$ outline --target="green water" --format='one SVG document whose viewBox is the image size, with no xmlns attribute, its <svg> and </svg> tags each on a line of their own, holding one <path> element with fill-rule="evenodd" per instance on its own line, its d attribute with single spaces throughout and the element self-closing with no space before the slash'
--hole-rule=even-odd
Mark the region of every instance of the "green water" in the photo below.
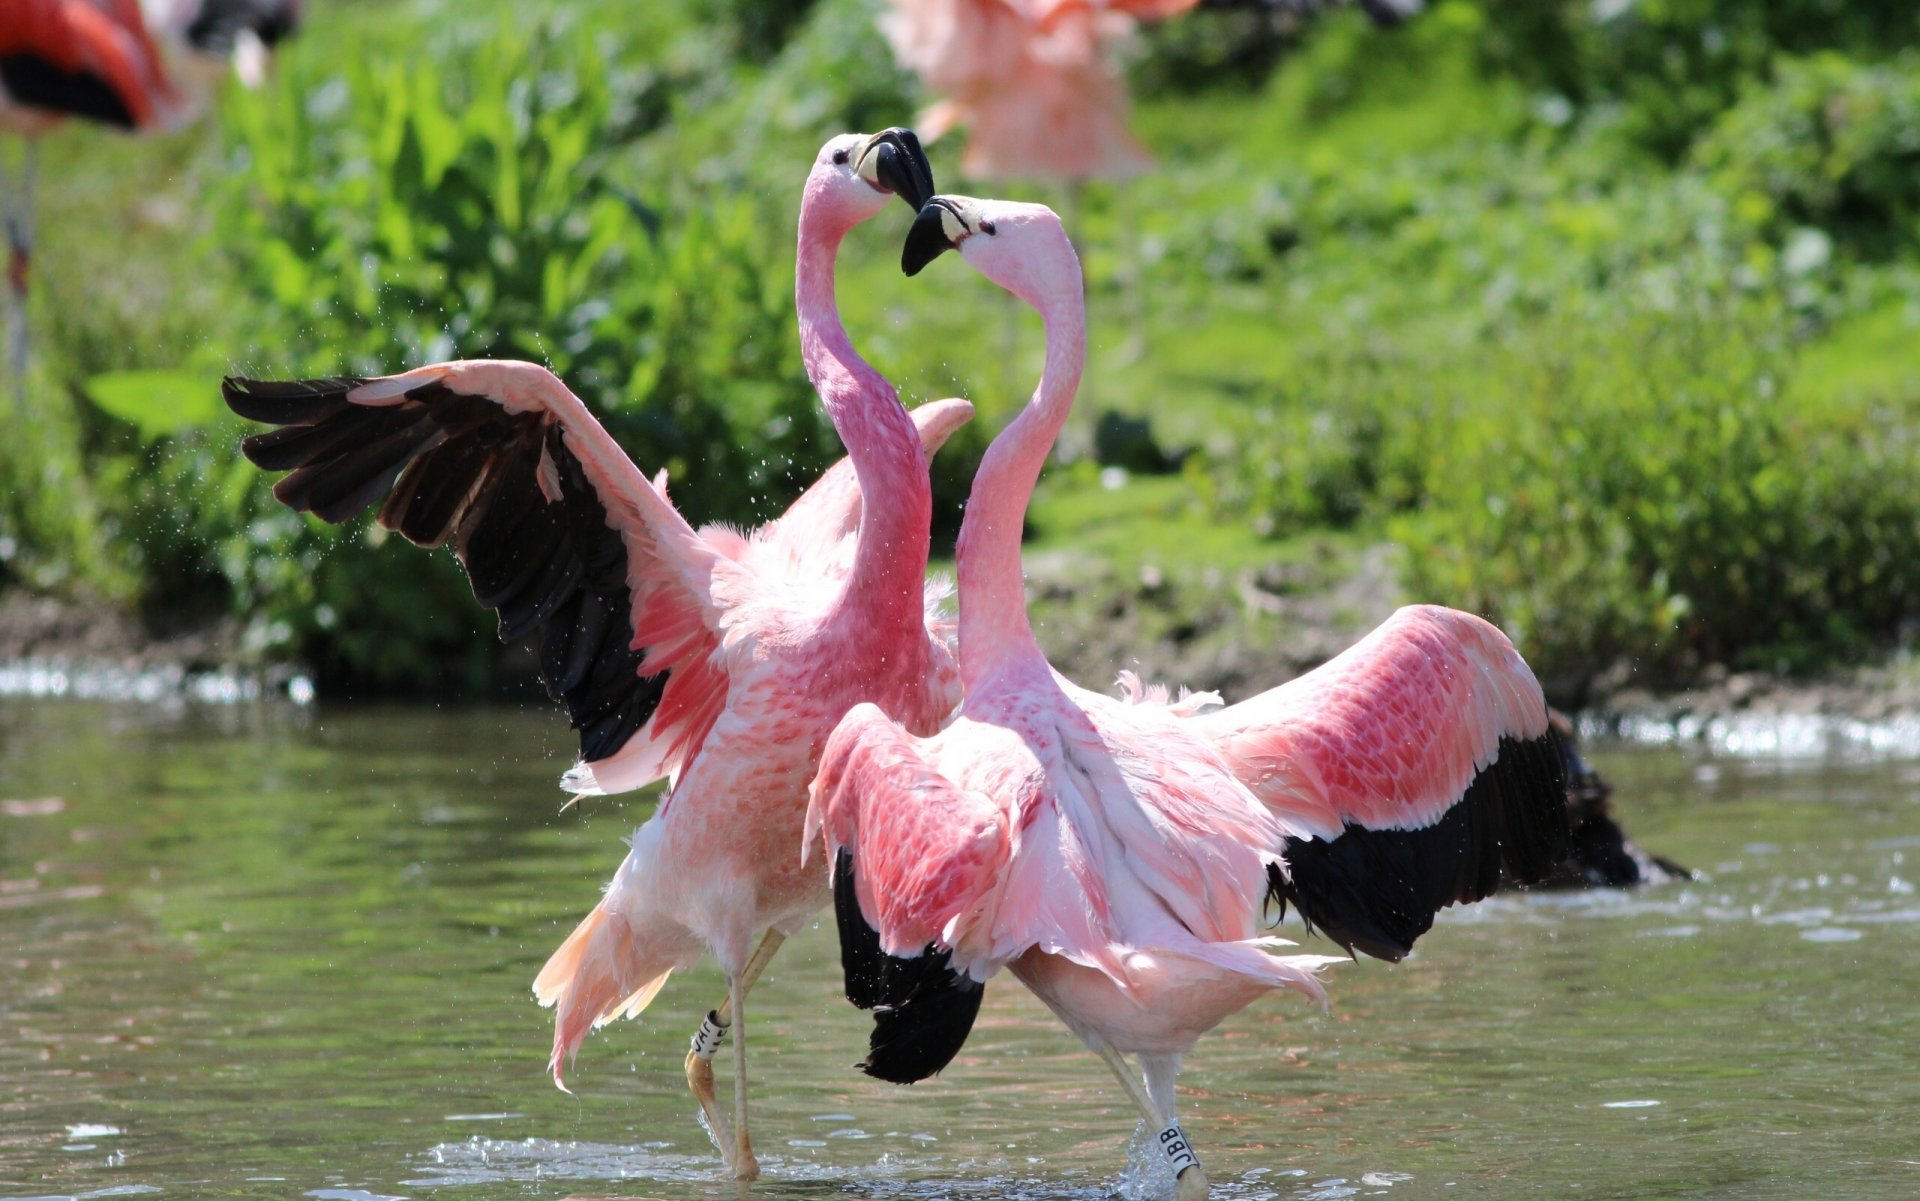
<svg viewBox="0 0 1920 1201">
<path fill-rule="evenodd" d="M 674 980 L 642 1020 L 606 1029 L 587 1043 L 563 1095 L 543 1075 L 550 1028 L 527 983 L 618 862 L 645 801 L 558 810 L 569 741 L 561 720 L 541 711 L 249 706 L 144 707 L 0 700 L 0 1197 L 522 1198 L 575 1196 L 735 1198 L 680 1082 L 686 1037 L 723 988 L 711 969 Z M 1205 1038 L 1183 1073 L 1183 1116 L 1222 1198 L 1917 1198 L 1920 1188 L 1920 765 L 1912 760 L 1786 763 L 1681 751 L 1591 747 L 1643 842 L 1707 871 L 1706 880 L 1619 894 L 1506 899 L 1447 916 L 1405 965 L 1345 964 L 1330 971 L 1331 1013 L 1276 995 Z M 831 930 L 815 929 L 785 949 L 750 1008 L 761 1197 L 1102 1197 L 1143 1188 L 1125 1166 L 1133 1115 L 1105 1070 L 1010 980 L 994 984 L 965 1055 L 938 1080 L 904 1090 L 858 1076 L 865 1020 L 839 1000 Z"/>
</svg>

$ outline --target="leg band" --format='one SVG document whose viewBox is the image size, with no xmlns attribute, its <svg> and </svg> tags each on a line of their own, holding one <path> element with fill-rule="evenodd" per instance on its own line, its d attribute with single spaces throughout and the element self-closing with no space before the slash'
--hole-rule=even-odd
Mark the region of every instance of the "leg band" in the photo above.
<svg viewBox="0 0 1920 1201">
<path fill-rule="evenodd" d="M 1177 1123 L 1167 1127 L 1157 1134 L 1157 1143 L 1175 1172 L 1176 1176 L 1187 1168 L 1198 1166 L 1198 1161 L 1182 1131 Z"/>
<path fill-rule="evenodd" d="M 710 1011 L 703 1020 L 699 1029 L 691 1041 L 692 1054 L 702 1059 L 710 1060 L 724 1043 L 730 1026 L 718 1022 L 717 1011 Z"/>
</svg>

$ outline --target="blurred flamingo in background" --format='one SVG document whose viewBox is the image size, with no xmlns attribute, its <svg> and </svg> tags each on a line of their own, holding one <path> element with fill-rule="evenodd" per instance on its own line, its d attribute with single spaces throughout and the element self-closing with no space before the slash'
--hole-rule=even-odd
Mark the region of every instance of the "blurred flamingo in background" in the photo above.
<svg viewBox="0 0 1920 1201">
<path fill-rule="evenodd" d="M 157 127 L 183 102 L 147 30 L 136 0 L 0 0 L 0 127 L 26 138 L 16 185 L 10 188 L 0 171 L 0 200 L 4 200 L 8 255 L 8 350 L 18 403 L 24 406 L 28 348 L 26 314 L 33 236 L 33 193 L 35 185 L 35 137 L 72 115 L 128 129 Z"/>
<path fill-rule="evenodd" d="M 779 944 L 829 898 L 825 867 L 803 864 L 801 840 L 808 784 L 827 736 L 853 703 L 872 700 L 916 732 L 932 732 L 959 701 L 949 624 L 932 615 L 949 590 L 926 579 L 932 505 L 926 455 L 972 412 L 964 400 L 925 405 L 909 417 L 892 386 L 853 350 L 834 303 L 834 265 L 843 237 L 899 193 L 914 208 L 932 192 L 932 176 L 912 132 L 835 136 L 820 152 L 807 179 L 799 220 L 796 294 L 805 367 L 849 454 L 780 519 L 748 533 L 718 527 L 695 532 L 559 379 L 537 364 L 479 361 L 438 364 L 388 378 L 276 383 L 228 380 L 225 398 L 238 414 L 286 427 L 247 439 L 244 452 L 263 468 L 293 471 L 274 488 L 286 505 L 340 522 L 386 495 L 378 520 L 422 546 L 453 542 L 480 602 L 499 611 L 503 640 L 539 631 L 541 674 L 581 732 L 580 760 L 562 781 L 575 794 L 619 793 L 668 777 L 671 791 L 638 833 L 603 899 L 548 961 L 534 985 L 540 1002 L 557 1007 L 550 1065 L 555 1080 L 592 1027 L 643 1011 L 672 973 L 711 950 L 727 974 L 729 994 L 696 1035 L 686 1074 L 736 1178 L 758 1174 L 747 1128 L 743 999 Z M 735 1027 L 733 1134 L 714 1102 L 710 1059 L 729 1026 Z"/>
<path fill-rule="evenodd" d="M 1259 934 L 1266 899 L 1277 896 L 1346 947 L 1397 960 L 1446 904 L 1489 896 L 1505 871 L 1529 881 L 1552 869 L 1567 840 L 1559 762 L 1538 683 L 1503 634 L 1477 617 L 1433 606 L 1404 609 L 1344 655 L 1290 684 L 1211 714 L 1212 693 L 1169 699 L 1123 673 L 1124 700 L 1083 690 L 1053 671 L 1035 640 L 1026 613 L 1020 556 L 1022 520 L 1039 472 L 1072 404 L 1085 360 L 1084 300 L 1078 260 L 1055 215 L 1043 206 L 938 196 L 921 211 L 904 252 L 909 274 L 948 247 L 1044 317 L 1046 367 L 1030 403 L 991 444 L 974 483 L 957 547 L 962 710 L 939 734 L 922 738 L 874 705 L 855 706 L 828 740 L 809 804 L 806 846 L 821 829 L 834 860 L 834 892 L 848 999 L 876 1012 L 866 1072 L 899 1083 L 922 1079 L 947 1065 L 969 1034 L 988 976 L 1007 966 L 1110 1066 L 1150 1126 L 1186 1201 L 1206 1195 L 1206 1178 L 1175 1117 L 1174 1086 L 1181 1057 L 1205 1031 L 1271 989 L 1290 988 L 1323 1001 L 1319 955 L 1270 953 L 1287 942 Z M 1138 1054 L 1145 1081 L 1121 1057 Z"/>
<path fill-rule="evenodd" d="M 1045 179 L 1076 183 L 1096 179 L 1125 179 L 1151 170 L 1154 159 L 1127 128 L 1128 95 L 1117 59 L 1120 47 L 1143 23 L 1167 20 L 1199 7 L 1258 7 L 1288 18 L 1302 17 L 1337 0 L 890 0 L 878 23 L 901 64 L 915 72 L 937 100 L 915 120 L 930 142 L 956 126 L 968 129 L 960 170 L 967 176 L 984 179 Z M 1378 24 L 1393 24 L 1419 10 L 1424 0 L 1356 0 Z"/>
<path fill-rule="evenodd" d="M 177 129 L 200 111 L 212 82 L 230 59 L 243 82 L 255 87 L 264 77 L 271 47 L 297 27 L 300 0 L 145 0 L 57 0 L 0 0 L 0 127 L 26 138 L 16 187 L 4 188 L 8 242 L 9 350 L 19 400 L 23 405 L 28 346 L 25 307 L 30 281 L 35 175 L 35 138 L 69 118 L 84 119 L 135 133 Z"/>
<path fill-rule="evenodd" d="M 1126 128 L 1127 95 L 1113 58 L 1114 43 L 1130 33 L 1139 19 L 1163 19 L 1192 7 L 1198 0 L 891 0 L 879 23 L 900 62 L 916 72 L 938 100 L 916 120 L 930 140 L 957 126 L 969 129 L 961 170 L 976 178 L 1112 179 L 1129 177 L 1151 169 L 1153 159 Z"/>
</svg>

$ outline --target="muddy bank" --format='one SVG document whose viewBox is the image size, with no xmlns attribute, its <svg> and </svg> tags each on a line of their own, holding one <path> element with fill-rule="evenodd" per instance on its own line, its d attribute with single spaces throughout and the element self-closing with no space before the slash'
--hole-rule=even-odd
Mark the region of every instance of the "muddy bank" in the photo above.
<svg viewBox="0 0 1920 1201">
<path fill-rule="evenodd" d="M 0 593 L 0 694 L 145 702 L 188 700 L 232 702 L 279 694 L 303 702 L 312 698 L 312 685 L 298 665 L 264 663 L 243 651 L 240 622 L 230 617 L 184 617 L 152 624 L 109 604 L 78 602 L 15 590 Z"/>
<path fill-rule="evenodd" d="M 0 593 L 0 663 L 40 662 L 113 666 L 133 671 L 173 665 L 190 670 L 215 670 L 239 665 L 239 623 L 231 618 L 181 618 L 166 624 L 150 625 L 109 604 L 76 602 L 14 589 Z"/>
<path fill-rule="evenodd" d="M 1111 566 L 1062 551 L 1037 553 L 1029 561 L 1029 594 L 1036 633 L 1062 672 L 1089 687 L 1106 687 L 1124 668 L 1152 683 L 1212 689 L 1231 703 L 1307 671 L 1347 647 L 1401 603 L 1388 547 L 1251 570 L 1172 579 L 1148 567 L 1123 580 Z M 1731 749 L 1814 748 L 1838 741 L 1871 748 L 1893 738 L 1920 754 L 1920 657 L 1906 651 L 1871 666 L 1835 670 L 1817 678 L 1790 678 L 1709 667 L 1685 690 L 1642 688 L 1625 669 L 1603 682 L 1582 712 L 1582 734 L 1657 741 L 1704 741 Z M 308 674 L 298 665 L 265 663 L 242 647 L 240 622 L 227 616 L 148 623 L 115 608 L 15 591 L 0 593 L 0 693 L 150 699 L 156 692 L 213 693 L 225 700 L 272 694 L 312 697 Z M 531 666 L 508 652 L 501 661 L 514 672 Z"/>
</svg>

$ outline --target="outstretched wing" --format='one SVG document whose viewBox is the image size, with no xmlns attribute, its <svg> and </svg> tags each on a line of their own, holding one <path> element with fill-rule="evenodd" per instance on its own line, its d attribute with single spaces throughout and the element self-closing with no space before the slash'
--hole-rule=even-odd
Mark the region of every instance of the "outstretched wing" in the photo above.
<svg viewBox="0 0 1920 1201">
<path fill-rule="evenodd" d="M 1397 961 L 1446 905 L 1482 899 L 1498 888 L 1502 869 L 1521 884 L 1540 880 L 1566 852 L 1567 824 L 1560 757 L 1548 733 L 1546 708 L 1538 683 L 1503 633 L 1476 616 L 1432 605 L 1403 608 L 1355 646 L 1313 672 L 1237 705 L 1191 719 L 1247 787 L 1286 818 L 1312 832 L 1287 841 L 1286 869 L 1270 868 L 1271 891 L 1346 948 Z"/>
<path fill-rule="evenodd" d="M 550 694 L 564 703 L 581 739 L 581 763 L 564 782 L 577 792 L 619 791 L 643 785 L 673 770 L 696 748 L 725 702 L 726 682 L 714 660 L 727 607 L 749 590 L 742 571 L 695 533 L 571 392 L 547 370 L 529 362 L 450 362 L 378 379 L 339 378 L 277 383 L 229 378 L 222 387 L 226 402 L 242 417 L 283 427 L 247 438 L 241 448 L 261 468 L 290 472 L 273 487 L 279 501 L 333 523 L 346 520 L 383 497 L 378 522 L 423 547 L 452 543 L 480 603 L 497 611 L 503 642 L 538 633 L 540 670 Z"/>
<path fill-rule="evenodd" d="M 954 923 L 980 906 L 996 885 L 1010 852 L 1006 810 L 988 798 L 959 789 L 921 756 L 915 740 L 871 703 L 851 709 L 828 740 L 811 792 L 805 846 L 823 830 L 834 865 L 834 893 L 846 993 L 855 1006 L 876 1011 L 869 1056 L 860 1066 L 871 1076 L 908 1084 L 943 1070 L 966 1041 L 983 995 L 984 983 L 951 965 L 952 952 L 937 945 L 950 939 Z"/>
</svg>

